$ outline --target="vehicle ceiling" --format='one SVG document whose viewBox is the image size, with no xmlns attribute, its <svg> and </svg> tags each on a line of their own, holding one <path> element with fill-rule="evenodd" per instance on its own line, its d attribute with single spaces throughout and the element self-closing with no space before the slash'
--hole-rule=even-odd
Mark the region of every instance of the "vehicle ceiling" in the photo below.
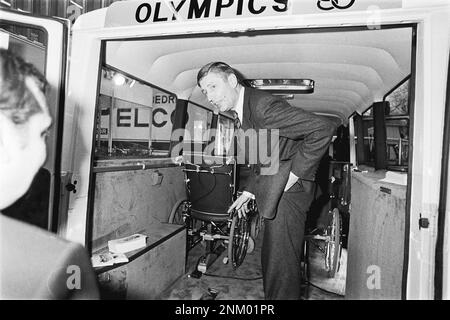
<svg viewBox="0 0 450 320">
<path fill-rule="evenodd" d="M 154 38 L 142 40 L 112 41 L 107 42 L 106 63 L 155 85 L 175 93 L 180 97 L 212 108 L 205 98 L 196 84 L 196 76 L 199 69 L 205 64 L 212 61 L 225 61 L 240 72 L 247 79 L 274 78 L 306 78 L 315 80 L 315 89 L 313 94 L 297 94 L 289 103 L 317 113 L 329 116 L 339 123 L 345 123 L 353 112 L 363 113 L 374 101 L 381 101 L 384 95 L 411 72 L 412 27 L 368 30 L 367 28 L 355 29 L 342 28 L 330 30 L 307 29 L 299 30 L 257 31 L 235 34 L 219 34 Z"/>
</svg>

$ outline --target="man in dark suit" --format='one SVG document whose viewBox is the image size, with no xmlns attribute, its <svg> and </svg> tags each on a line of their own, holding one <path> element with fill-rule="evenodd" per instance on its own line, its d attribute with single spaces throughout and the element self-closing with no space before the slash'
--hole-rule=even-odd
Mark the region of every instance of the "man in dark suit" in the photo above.
<svg viewBox="0 0 450 320">
<path fill-rule="evenodd" d="M 99 298 L 96 278 L 86 251 L 81 245 L 66 241 L 47 231 L 0 214 L 0 299 L 95 299 Z M 46 157 L 46 135 L 52 121 L 44 95 L 45 79 L 34 67 L 4 49 L 0 50 L 0 210 L 10 206 L 27 191 L 40 167 L 44 164 Z"/>
<path fill-rule="evenodd" d="M 336 126 L 326 119 L 289 104 L 284 100 L 261 90 L 245 87 L 241 83 L 237 72 L 224 62 L 212 62 L 201 68 L 197 76 L 197 83 L 211 104 L 223 112 L 230 112 L 237 115 L 243 131 L 238 131 L 238 141 L 244 141 L 239 136 L 249 136 L 256 135 L 258 140 L 265 129 L 269 130 L 276 138 L 277 146 L 271 150 L 280 151 L 270 154 L 272 168 L 277 161 L 276 172 L 272 170 L 263 171 L 267 166 L 258 157 L 256 162 L 251 164 L 251 169 L 247 184 L 242 188 L 243 194 L 230 206 L 230 212 L 236 209 L 239 215 L 245 215 L 248 211 L 247 206 L 251 198 L 255 199 L 260 214 L 265 218 L 263 243 L 261 260 L 262 264 L 265 299 L 301 299 L 300 281 L 300 266 L 306 215 L 313 198 L 315 173 L 321 159 L 330 144 Z M 238 160 L 244 158 L 248 161 L 252 152 L 260 154 L 261 144 L 256 148 L 246 149 L 243 143 L 238 144 Z"/>
</svg>

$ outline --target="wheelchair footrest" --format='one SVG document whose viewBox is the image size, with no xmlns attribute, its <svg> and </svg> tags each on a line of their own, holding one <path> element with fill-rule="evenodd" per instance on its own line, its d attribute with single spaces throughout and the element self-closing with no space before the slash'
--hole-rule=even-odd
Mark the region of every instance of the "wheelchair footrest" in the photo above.
<svg viewBox="0 0 450 320">
<path fill-rule="evenodd" d="M 223 235 L 217 234 L 213 234 L 202 232 L 201 231 L 200 236 L 201 236 L 203 240 L 208 241 L 221 240 L 219 239 L 228 240 L 229 238 L 230 237 Z"/>
<path fill-rule="evenodd" d="M 194 270 L 189 276 L 189 277 L 196 278 L 196 279 L 201 278 L 201 277 L 203 274 L 203 273 L 197 270 Z"/>
<path fill-rule="evenodd" d="M 207 264 L 206 260 L 204 261 L 200 261 L 198 265 L 197 266 L 197 270 L 203 274 L 206 273 L 207 268 Z"/>
<path fill-rule="evenodd" d="M 330 236 L 326 235 L 306 235 L 305 238 L 305 240 L 321 240 L 328 241 L 330 238 Z"/>
</svg>

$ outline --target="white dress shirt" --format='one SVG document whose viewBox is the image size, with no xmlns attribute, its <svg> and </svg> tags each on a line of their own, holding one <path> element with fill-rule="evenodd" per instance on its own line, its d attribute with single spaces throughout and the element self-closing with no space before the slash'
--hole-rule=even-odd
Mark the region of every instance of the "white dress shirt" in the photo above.
<svg viewBox="0 0 450 320">
<path fill-rule="evenodd" d="M 242 85 L 239 94 L 238 99 L 235 106 L 233 110 L 237 113 L 238 117 L 242 124 L 243 114 L 244 95 L 244 92 L 245 90 L 243 86 Z"/>
<path fill-rule="evenodd" d="M 235 106 L 233 110 L 236 112 L 239 119 L 242 125 L 243 116 L 243 112 L 244 96 L 244 92 L 245 90 L 243 86 L 241 86 L 239 94 L 238 99 Z M 255 196 L 251 193 L 247 191 L 243 191 L 243 195 L 244 195 L 252 199 L 255 199 Z"/>
</svg>

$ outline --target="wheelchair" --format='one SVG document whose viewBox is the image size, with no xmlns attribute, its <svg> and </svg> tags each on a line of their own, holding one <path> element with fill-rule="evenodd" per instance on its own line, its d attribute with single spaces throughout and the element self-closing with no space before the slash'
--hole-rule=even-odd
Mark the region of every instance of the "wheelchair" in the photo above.
<svg viewBox="0 0 450 320">
<path fill-rule="evenodd" d="M 350 199 L 351 163 L 339 161 L 330 161 L 329 165 L 328 180 L 328 190 L 329 200 L 327 203 L 328 219 L 328 223 L 322 234 L 316 233 L 317 229 L 314 229 L 305 235 L 303 250 L 302 255 L 301 270 L 303 282 L 308 284 L 310 276 L 310 265 L 309 261 L 310 251 L 310 244 L 314 245 L 323 255 L 324 261 L 324 267 L 327 274 L 328 278 L 334 278 L 340 267 L 340 260 L 344 243 L 346 239 L 348 231 L 346 227 L 349 213 Z"/>
<path fill-rule="evenodd" d="M 249 212 L 246 217 L 239 217 L 236 211 L 228 213 L 228 209 L 240 194 L 237 190 L 237 184 L 239 175 L 238 168 L 234 158 L 210 157 L 203 157 L 200 164 L 187 157 L 183 158 L 187 199 L 180 200 L 174 207 L 169 217 L 169 223 L 185 224 L 187 231 L 187 251 L 191 251 L 200 241 L 204 247 L 204 254 L 199 258 L 196 268 L 203 275 L 207 269 L 223 251 L 227 249 L 227 253 L 223 261 L 224 265 L 230 263 L 233 269 L 237 269 L 243 262 L 246 255 L 255 249 L 255 241 L 261 228 L 262 224 L 255 202 L 251 199 L 248 205 Z"/>
</svg>

